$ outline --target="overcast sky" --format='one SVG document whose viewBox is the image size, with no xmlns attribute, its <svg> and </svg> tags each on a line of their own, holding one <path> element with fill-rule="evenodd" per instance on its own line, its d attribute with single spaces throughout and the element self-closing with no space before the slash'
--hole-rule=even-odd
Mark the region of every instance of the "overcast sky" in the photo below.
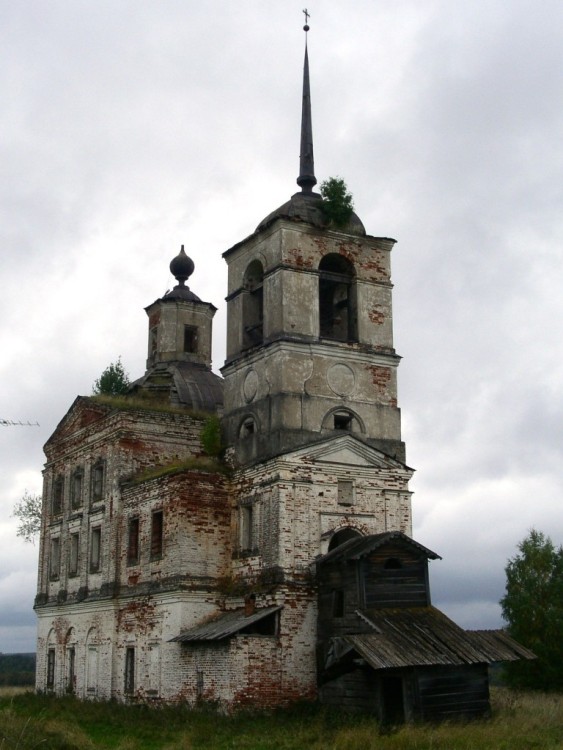
<svg viewBox="0 0 563 750">
<path fill-rule="evenodd" d="M 505 563 L 532 526 L 563 542 L 563 425 L 562 263 L 563 235 L 563 5 L 560 0 L 309 0 L 309 39 L 316 174 L 319 180 L 338 175 L 346 180 L 368 233 L 398 239 L 393 254 L 395 346 L 403 359 L 399 371 L 399 394 L 408 464 L 418 470 L 412 482 L 414 537 L 444 558 L 431 564 L 432 601 L 464 627 L 499 627 Z M 34 651 L 37 548 L 17 540 L 11 509 L 24 490 L 41 491 L 42 447 L 78 393 L 88 395 L 99 373 L 120 355 L 132 379 L 144 373 L 147 333 L 146 306 L 174 285 L 167 266 L 183 242 L 196 267 L 189 286 L 203 299 L 216 304 L 214 368 L 224 361 L 226 268 L 220 254 L 253 231 L 259 221 L 297 190 L 303 44 L 303 0 L 159 0 L 0 0 L 0 282 L 0 419 L 39 421 L 39 427 L 0 426 L 0 651 Z"/>
</svg>

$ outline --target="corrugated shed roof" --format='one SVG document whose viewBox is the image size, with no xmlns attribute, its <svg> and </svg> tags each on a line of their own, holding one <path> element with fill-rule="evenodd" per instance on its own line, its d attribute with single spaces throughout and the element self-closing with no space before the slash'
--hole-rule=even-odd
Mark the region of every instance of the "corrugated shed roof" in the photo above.
<svg viewBox="0 0 563 750">
<path fill-rule="evenodd" d="M 433 606 L 408 609 L 373 610 L 362 613 L 364 619 L 370 622 L 375 632 L 364 634 L 342 636 L 342 640 L 349 645 L 375 669 L 381 669 L 420 666 L 455 665 L 492 662 L 525 658 L 534 658 L 533 654 L 518 644 L 501 631 L 483 631 L 476 633 L 465 631 Z"/>
<path fill-rule="evenodd" d="M 221 640 L 228 637 L 274 613 L 281 610 L 281 606 L 272 606 L 256 610 L 253 614 L 246 616 L 244 609 L 235 610 L 223 613 L 218 617 L 214 618 L 183 633 L 170 640 L 170 642 L 178 642 L 185 643 L 187 642 Z"/>
<path fill-rule="evenodd" d="M 370 553 L 376 549 L 388 543 L 395 542 L 415 549 L 431 559 L 441 559 L 440 556 L 412 539 L 403 533 L 398 531 L 391 531 L 378 534 L 354 538 L 347 541 L 338 546 L 317 560 L 317 565 L 321 565 L 327 562 L 334 562 L 348 560 L 356 560 Z"/>
</svg>

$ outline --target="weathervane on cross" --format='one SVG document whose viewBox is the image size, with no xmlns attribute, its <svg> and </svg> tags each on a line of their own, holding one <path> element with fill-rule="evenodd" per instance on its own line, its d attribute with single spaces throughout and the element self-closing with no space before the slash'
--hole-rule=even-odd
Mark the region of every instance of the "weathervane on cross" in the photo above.
<svg viewBox="0 0 563 750">
<path fill-rule="evenodd" d="M 308 32 L 309 29 L 308 20 L 310 16 L 310 15 L 307 9 L 303 9 L 302 13 L 303 12 L 305 16 L 305 24 L 303 28 L 305 32 Z"/>
</svg>

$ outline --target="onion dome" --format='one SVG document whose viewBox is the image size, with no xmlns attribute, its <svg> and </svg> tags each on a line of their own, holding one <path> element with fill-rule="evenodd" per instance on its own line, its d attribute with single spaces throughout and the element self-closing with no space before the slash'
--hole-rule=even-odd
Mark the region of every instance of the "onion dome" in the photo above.
<svg viewBox="0 0 563 750">
<path fill-rule="evenodd" d="M 193 293 L 184 282 L 192 275 L 195 266 L 191 258 L 185 253 L 184 246 L 182 244 L 180 252 L 170 263 L 170 271 L 179 283 L 169 292 L 165 295 L 163 299 L 180 299 L 196 301 L 201 301 L 199 297 Z"/>
</svg>

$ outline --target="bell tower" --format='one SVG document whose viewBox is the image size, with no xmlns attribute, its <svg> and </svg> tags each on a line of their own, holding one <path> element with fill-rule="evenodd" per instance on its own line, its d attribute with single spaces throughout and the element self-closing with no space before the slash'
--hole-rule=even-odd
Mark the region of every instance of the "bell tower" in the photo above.
<svg viewBox="0 0 563 750">
<path fill-rule="evenodd" d="M 224 365 L 226 438 L 241 465 L 251 464 L 292 449 L 325 439 L 331 435 L 349 432 L 393 458 L 404 461 L 404 445 L 401 440 L 396 378 L 399 358 L 393 349 L 390 262 L 394 240 L 367 235 L 361 220 L 353 212 L 345 226 L 337 226 L 325 217 L 322 196 L 314 191 L 315 183 L 308 53 L 306 43 L 303 78 L 300 165 L 297 183 L 301 190 L 261 221 L 253 234 L 223 253 L 228 266 L 227 357 Z"/>
</svg>

